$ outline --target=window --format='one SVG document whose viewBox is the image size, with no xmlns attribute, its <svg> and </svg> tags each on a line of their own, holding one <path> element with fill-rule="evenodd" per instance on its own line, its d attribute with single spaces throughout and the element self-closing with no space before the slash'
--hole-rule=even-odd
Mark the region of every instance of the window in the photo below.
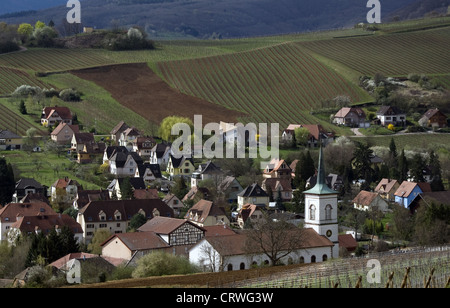
<svg viewBox="0 0 450 308">
<path fill-rule="evenodd" d="M 229 271 L 233 271 L 233 265 L 232 264 L 228 264 L 227 269 Z"/>
<path fill-rule="evenodd" d="M 332 218 L 332 206 L 329 204 L 328 204 L 325 209 L 325 219 L 327 220 L 331 220 Z"/>
<path fill-rule="evenodd" d="M 314 220 L 316 219 L 315 217 L 315 213 L 316 209 L 315 205 L 311 205 L 310 208 L 310 213 L 309 217 L 310 215 L 310 220 Z"/>
<path fill-rule="evenodd" d="M 245 270 L 245 263 L 242 262 L 240 265 L 240 270 Z"/>
<path fill-rule="evenodd" d="M 327 256 L 325 253 L 322 257 L 322 261 L 324 262 L 327 261 Z"/>
<path fill-rule="evenodd" d="M 317 256 L 313 255 L 311 257 L 311 263 L 316 263 L 316 257 Z"/>
<path fill-rule="evenodd" d="M 107 224 L 101 224 L 100 223 L 99 228 L 107 228 Z"/>
</svg>

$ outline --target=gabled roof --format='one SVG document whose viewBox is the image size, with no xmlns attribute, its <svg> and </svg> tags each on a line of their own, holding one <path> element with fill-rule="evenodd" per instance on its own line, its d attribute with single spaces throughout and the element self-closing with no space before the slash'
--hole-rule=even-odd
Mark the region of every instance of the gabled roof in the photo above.
<svg viewBox="0 0 450 308">
<path fill-rule="evenodd" d="M 162 178 L 162 174 L 160 169 L 160 165 L 158 164 L 152 164 L 147 163 L 143 164 L 139 164 L 138 167 L 139 175 L 142 177 L 145 173 L 148 168 L 156 178 Z"/>
<path fill-rule="evenodd" d="M 280 178 L 267 178 L 263 180 L 267 191 L 267 187 L 270 187 L 273 193 L 275 193 L 278 191 L 278 187 L 282 188 L 281 189 L 281 191 L 292 191 L 292 187 L 290 179 Z"/>
<path fill-rule="evenodd" d="M 406 113 L 395 106 L 383 106 L 378 110 L 377 115 L 401 115 L 406 114 Z"/>
<path fill-rule="evenodd" d="M 66 178 L 56 180 L 52 186 L 53 187 L 58 188 L 62 188 L 64 189 L 68 187 L 66 186 L 72 185 L 76 186 L 79 188 L 83 187 L 75 180 L 73 180 L 67 177 L 64 177 Z"/>
<path fill-rule="evenodd" d="M 18 216 L 25 217 L 23 216 L 44 215 L 55 215 L 57 214 L 47 203 L 43 202 L 37 202 L 35 203 L 10 203 L 3 207 L 0 211 L 0 221 L 4 223 L 5 222 L 15 222 L 17 217 Z"/>
<path fill-rule="evenodd" d="M 344 107 L 340 109 L 335 115 L 336 118 L 344 118 L 348 116 L 348 114 L 352 112 L 356 114 L 360 118 L 365 118 L 365 113 L 361 108 L 355 107 Z"/>
<path fill-rule="evenodd" d="M 70 125 L 66 123 L 61 122 L 53 131 L 51 134 L 52 135 L 58 135 L 64 129 L 69 129 L 74 133 L 79 133 L 79 125 Z"/>
<path fill-rule="evenodd" d="M 114 234 L 103 243 L 100 246 L 104 246 L 114 239 L 119 239 L 130 251 L 145 250 L 165 248 L 171 247 L 160 237 L 154 232 L 134 232 L 131 233 Z"/>
<path fill-rule="evenodd" d="M 129 128 L 129 126 L 123 121 L 121 121 L 111 130 L 110 134 L 113 135 L 118 134 L 116 133 L 122 132 Z"/>
<path fill-rule="evenodd" d="M 0 128 L 0 139 L 21 139 L 22 137 L 7 130 L 1 130 Z"/>
<path fill-rule="evenodd" d="M 205 241 L 209 242 L 221 256 L 228 256 L 248 254 L 248 241 L 247 232 L 244 232 L 232 235 L 209 237 L 205 237 Z M 302 240 L 298 242 L 296 249 L 304 249 L 322 247 L 331 247 L 335 245 L 327 238 L 318 234 L 313 228 L 306 228 L 302 230 Z M 264 253 L 256 244 L 253 249 L 252 253 Z M 296 237 L 298 234 L 298 230 L 294 230 L 292 234 Z M 290 236 L 288 232 L 286 236 Z M 196 245 L 199 245 L 201 242 Z"/>
<path fill-rule="evenodd" d="M 94 135 L 93 133 L 74 133 L 74 137 L 77 144 L 85 144 L 93 142 L 95 142 Z"/>
<path fill-rule="evenodd" d="M 401 185 L 399 187 L 394 194 L 396 196 L 406 198 L 418 187 L 421 193 L 423 192 L 422 187 L 427 191 L 431 191 L 431 189 L 429 189 L 429 184 L 427 185 L 423 185 L 428 183 L 420 183 L 405 181 L 403 181 Z"/>
<path fill-rule="evenodd" d="M 201 174 L 223 174 L 223 171 L 211 161 L 209 161 L 205 164 L 201 164 L 196 171 L 200 173 Z"/>
<path fill-rule="evenodd" d="M 135 199 L 159 199 L 158 193 L 157 189 L 136 189 L 133 191 L 133 195 Z"/>
<path fill-rule="evenodd" d="M 141 210 L 143 210 L 147 219 L 152 218 L 155 210 L 159 212 L 160 216 L 173 217 L 174 215 L 173 210 L 167 205 L 159 199 L 149 199 L 145 200 L 120 200 L 98 201 L 91 201 L 84 207 L 78 213 L 84 215 L 86 222 L 100 222 L 99 214 L 102 210 L 106 216 L 106 221 L 114 221 L 114 214 L 119 211 L 122 216 L 122 221 L 127 221 Z"/>
<path fill-rule="evenodd" d="M 184 156 L 182 156 L 179 158 L 174 157 L 171 153 L 169 159 L 170 160 L 171 160 L 173 168 L 182 168 L 184 163 L 187 161 L 189 161 L 194 167 L 194 161 L 191 159 L 193 158 L 187 158 Z"/>
<path fill-rule="evenodd" d="M 191 225 L 203 231 L 207 231 L 206 230 L 192 223 L 186 219 L 180 219 L 165 217 L 157 216 L 148 221 L 137 230 L 143 232 L 150 232 L 148 231 L 154 232 L 157 234 L 162 234 L 167 235 L 172 233 L 184 225 L 187 224 Z"/>
<path fill-rule="evenodd" d="M 160 143 L 161 144 L 156 144 L 151 150 L 151 152 L 155 152 L 157 158 L 162 158 L 169 150 L 170 152 L 170 147 L 169 145 Z"/>
<path fill-rule="evenodd" d="M 34 179 L 30 178 L 21 178 L 16 184 L 15 188 L 16 190 L 21 189 L 35 188 L 36 189 L 43 189 L 43 186 L 38 182 Z"/>
<path fill-rule="evenodd" d="M 69 261 L 74 259 L 79 260 L 84 260 L 92 258 L 96 258 L 100 257 L 115 266 L 117 266 L 125 262 L 127 260 L 122 259 L 103 256 L 100 256 L 96 254 L 92 254 L 83 252 L 77 252 L 75 253 L 70 253 L 53 262 L 48 265 L 55 267 L 55 268 L 60 269 L 64 268 Z"/>
<path fill-rule="evenodd" d="M 396 184 L 398 184 L 397 180 L 392 180 L 384 178 L 378 183 L 378 184 L 374 191 L 377 192 L 384 192 L 388 193 L 389 192 L 393 189 Z"/>
<path fill-rule="evenodd" d="M 378 195 L 377 193 L 374 193 L 362 190 L 358 194 L 352 201 L 354 203 L 359 204 L 357 205 L 369 206 L 375 199 Z"/>
<path fill-rule="evenodd" d="M 225 216 L 226 214 L 223 208 L 221 207 L 216 206 L 212 201 L 208 201 L 203 199 L 198 202 L 186 213 L 185 218 L 185 219 L 189 219 L 190 215 L 195 216 L 197 213 L 198 217 L 198 220 L 201 224 L 205 221 L 208 216 Z"/>
<path fill-rule="evenodd" d="M 437 114 L 439 114 L 445 117 L 448 117 L 438 109 L 437 108 L 435 109 L 430 109 L 424 114 L 424 118 L 425 117 L 429 119 L 436 115 Z"/>
<path fill-rule="evenodd" d="M 57 106 L 53 107 L 45 107 L 43 110 L 42 117 L 46 119 L 48 119 L 49 116 L 56 111 L 57 114 L 64 120 L 70 120 L 72 119 L 72 115 L 70 109 L 66 107 L 60 107 Z"/>
<path fill-rule="evenodd" d="M 267 193 L 256 183 L 255 183 L 251 185 L 250 185 L 241 192 L 237 195 L 239 196 L 244 197 L 268 197 Z"/>
<path fill-rule="evenodd" d="M 105 150 L 105 151 L 107 158 L 108 159 L 109 159 L 115 154 L 121 152 L 127 154 L 129 152 L 127 148 L 123 146 L 108 146 Z"/>
<path fill-rule="evenodd" d="M 73 219 L 73 218 L 66 214 L 62 214 L 46 215 L 41 214 L 34 216 L 25 216 L 15 222 L 11 227 L 19 229 L 24 233 L 34 232 L 39 230 L 45 235 L 49 233 L 51 229 L 57 228 L 59 229 L 65 226 L 69 227 L 71 231 L 75 234 L 83 232 L 81 225 Z"/>
</svg>

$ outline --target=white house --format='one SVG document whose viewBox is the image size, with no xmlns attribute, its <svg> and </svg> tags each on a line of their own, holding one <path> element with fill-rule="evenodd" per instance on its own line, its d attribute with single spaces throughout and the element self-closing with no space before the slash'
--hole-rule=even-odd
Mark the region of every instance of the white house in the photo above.
<svg viewBox="0 0 450 308">
<path fill-rule="evenodd" d="M 406 124 L 406 112 L 402 111 L 398 108 L 394 106 L 382 106 L 377 113 L 377 118 L 379 119 L 382 126 L 386 126 L 390 124 L 392 124 L 395 126 L 399 125 L 400 126 L 405 126 Z"/>
<path fill-rule="evenodd" d="M 109 164 L 110 162 L 110 173 L 119 177 L 127 177 L 129 176 L 134 177 L 139 164 L 142 164 L 142 160 L 137 153 L 132 152 L 128 153 L 120 152 L 116 152 L 110 159 Z"/>
<path fill-rule="evenodd" d="M 249 252 L 248 245 L 248 237 L 245 232 L 239 234 L 220 236 L 207 236 L 195 245 L 189 251 L 189 261 L 198 265 L 205 271 L 210 271 L 217 272 L 249 269 L 253 266 L 257 265 L 270 264 L 268 256 L 256 248 L 253 252 Z M 304 238 L 298 243 L 298 247 L 280 260 L 283 264 L 305 263 L 313 263 L 325 261 L 332 257 L 332 253 L 333 243 L 327 239 L 318 235 L 313 229 L 309 228 L 303 230 Z"/>
<path fill-rule="evenodd" d="M 165 144 L 157 144 L 151 149 L 150 154 L 150 164 L 155 164 L 164 165 L 164 166 L 168 163 L 170 156 L 171 152 L 171 148 L 169 145 Z"/>
</svg>

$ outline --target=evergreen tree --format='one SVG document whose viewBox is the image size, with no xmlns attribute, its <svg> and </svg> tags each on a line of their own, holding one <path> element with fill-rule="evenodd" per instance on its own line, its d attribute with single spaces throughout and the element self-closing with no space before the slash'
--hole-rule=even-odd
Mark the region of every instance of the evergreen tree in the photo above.
<svg viewBox="0 0 450 308">
<path fill-rule="evenodd" d="M 59 251 L 59 257 L 61 257 L 74 252 L 79 252 L 80 248 L 77 240 L 73 232 L 68 226 L 63 226 L 61 232 L 59 235 L 60 250 Z"/>
<path fill-rule="evenodd" d="M 423 172 L 426 167 L 425 161 L 420 154 L 415 154 L 413 158 L 411 170 L 410 169 L 411 176 L 415 182 L 425 182 L 424 176 Z"/>
<path fill-rule="evenodd" d="M 1 205 L 5 205 L 10 202 L 11 202 L 12 198 L 12 196 L 14 193 L 15 187 L 15 183 L 13 170 L 11 165 L 7 163 L 5 158 L 0 158 L 0 203 Z"/>
<path fill-rule="evenodd" d="M 25 104 L 25 103 L 22 99 L 19 106 L 19 110 L 21 114 L 25 115 L 27 114 L 27 110 Z"/>
<path fill-rule="evenodd" d="M 429 155 L 429 163 L 431 170 L 431 184 L 432 191 L 443 191 L 445 190 L 442 179 L 442 172 L 440 163 L 439 158 L 435 153 L 432 149 Z"/>
<path fill-rule="evenodd" d="M 409 166 L 408 161 L 405 155 L 404 149 L 403 148 L 401 155 L 399 156 L 398 163 L 398 178 L 397 178 L 400 183 L 407 180 L 408 176 Z"/>
<path fill-rule="evenodd" d="M 133 188 L 130 182 L 130 178 L 127 177 L 123 179 L 122 185 L 120 185 L 121 195 L 121 199 L 124 200 L 130 200 L 134 199 L 134 195 Z"/>
<path fill-rule="evenodd" d="M 373 150 L 370 149 L 370 145 L 362 143 L 359 143 L 354 151 L 354 158 L 353 163 L 354 161 L 355 172 L 358 179 L 365 179 L 365 185 L 369 186 L 372 182 L 374 177 L 374 170 L 371 165 L 372 165 L 372 158 L 374 157 Z"/>
</svg>

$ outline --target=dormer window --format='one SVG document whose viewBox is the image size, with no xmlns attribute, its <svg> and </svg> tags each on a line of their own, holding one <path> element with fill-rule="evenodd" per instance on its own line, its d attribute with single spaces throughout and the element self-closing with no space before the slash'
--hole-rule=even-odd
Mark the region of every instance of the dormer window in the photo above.
<svg viewBox="0 0 450 308">
<path fill-rule="evenodd" d="M 106 221 L 106 215 L 102 210 L 99 214 L 99 217 L 100 221 Z"/>
<path fill-rule="evenodd" d="M 122 217 L 120 212 L 118 211 L 117 210 L 114 214 L 115 220 L 121 220 L 121 216 Z"/>
</svg>

